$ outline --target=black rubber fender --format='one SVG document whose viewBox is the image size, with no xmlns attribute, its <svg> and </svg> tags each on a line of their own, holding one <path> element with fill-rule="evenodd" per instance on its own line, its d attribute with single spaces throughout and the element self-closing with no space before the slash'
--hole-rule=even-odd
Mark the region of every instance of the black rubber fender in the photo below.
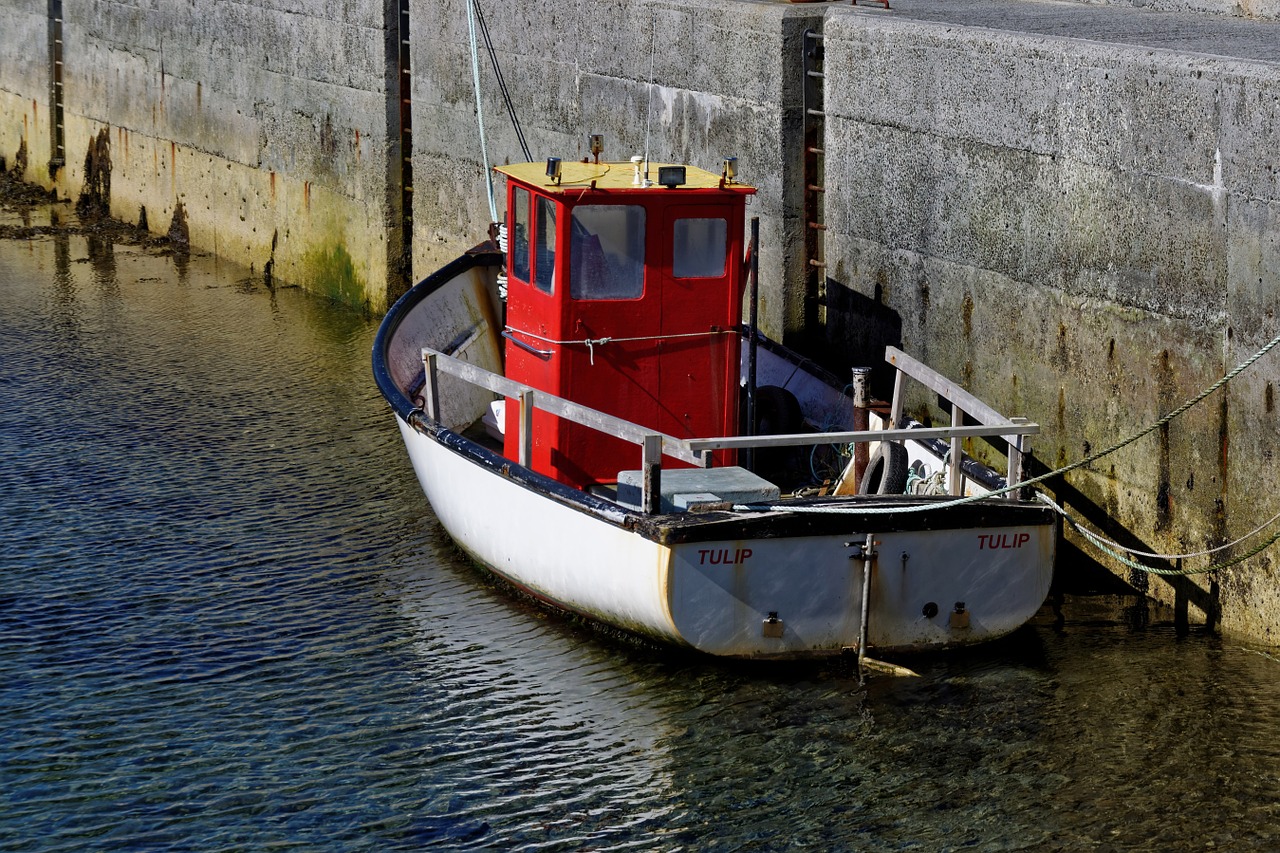
<svg viewBox="0 0 1280 853">
<path fill-rule="evenodd" d="M 858 489 L 858 493 L 863 495 L 876 494 L 884 495 L 905 493 L 909 470 L 909 459 L 907 451 L 899 442 L 882 441 L 877 450 L 870 458 Z"/>
</svg>

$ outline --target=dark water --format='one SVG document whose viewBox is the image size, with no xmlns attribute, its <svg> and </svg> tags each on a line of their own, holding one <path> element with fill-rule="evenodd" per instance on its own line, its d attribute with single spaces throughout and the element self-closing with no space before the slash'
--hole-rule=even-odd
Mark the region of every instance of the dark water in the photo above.
<svg viewBox="0 0 1280 853">
<path fill-rule="evenodd" d="M 0 243 L 0 721 L 0 848 L 7 850 L 406 850 L 423 849 L 950 850 L 1280 849 L 1280 661 L 1270 653 L 1196 632 L 1178 637 L 1170 620 L 1117 599 L 1070 601 L 1060 628 L 1048 611 L 1010 641 L 982 651 L 915 661 L 920 679 L 876 677 L 863 690 L 847 665 L 756 667 L 723 664 L 624 641 L 545 614 L 489 585 L 447 542 L 417 489 L 390 417 L 368 376 L 374 322 L 291 290 L 272 291 L 248 271 L 200 257 L 184 261 L 133 247 L 48 236 Z"/>
</svg>

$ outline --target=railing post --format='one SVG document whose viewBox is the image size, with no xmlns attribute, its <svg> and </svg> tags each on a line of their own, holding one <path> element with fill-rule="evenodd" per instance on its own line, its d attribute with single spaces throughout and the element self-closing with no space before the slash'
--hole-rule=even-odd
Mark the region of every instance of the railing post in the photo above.
<svg viewBox="0 0 1280 853">
<path fill-rule="evenodd" d="M 437 367 L 437 354 L 424 352 L 423 356 L 424 368 L 424 385 L 423 389 L 424 407 L 424 412 L 430 420 L 437 423 L 441 422 Z"/>
<path fill-rule="evenodd" d="M 892 428 L 899 428 L 902 420 L 904 402 L 903 398 L 904 372 L 899 366 L 895 371 L 894 386 L 890 412 L 890 421 L 889 426 Z"/>
<path fill-rule="evenodd" d="M 519 400 L 519 447 L 518 460 L 519 464 L 525 467 L 531 467 L 532 439 L 533 432 L 534 394 L 531 388 L 520 391 Z"/>
<path fill-rule="evenodd" d="M 1029 449 L 1029 438 L 1024 435 L 1017 435 L 1009 438 L 1007 477 L 1007 485 L 1012 486 L 1021 482 L 1024 476 L 1024 458 Z M 1021 499 L 1020 489 L 1008 492 L 1006 496 L 1009 500 L 1017 501 Z M 1010 418 L 1011 422 L 1017 424 L 1027 423 L 1025 418 Z"/>
<path fill-rule="evenodd" d="M 642 492 L 641 501 L 642 511 L 647 514 L 657 514 L 661 508 L 661 465 L 662 439 L 661 435 L 646 435 L 643 440 L 642 449 Z"/>
<path fill-rule="evenodd" d="M 950 445 L 949 480 L 950 485 L 949 494 L 956 496 L 964 495 L 961 479 L 961 462 L 963 454 L 962 438 L 952 437 Z M 951 427 L 963 426 L 964 412 L 959 406 L 953 403 L 951 409 Z"/>
<path fill-rule="evenodd" d="M 759 299 L 758 286 L 759 264 L 759 217 L 752 217 L 750 225 L 750 253 L 748 303 L 749 310 L 748 331 L 748 362 L 746 391 L 747 395 L 746 405 L 747 409 L 746 430 L 749 435 L 756 435 L 757 377 L 758 341 L 758 309 Z M 754 471 L 755 451 L 749 447 L 743 454 L 743 464 L 746 469 Z"/>
<path fill-rule="evenodd" d="M 852 369 L 853 415 L 853 430 L 869 430 L 869 413 L 870 397 L 869 384 L 871 369 L 866 367 Z M 853 451 L 853 487 L 855 492 L 861 484 L 869 461 L 868 446 L 866 442 L 856 442 Z"/>
</svg>

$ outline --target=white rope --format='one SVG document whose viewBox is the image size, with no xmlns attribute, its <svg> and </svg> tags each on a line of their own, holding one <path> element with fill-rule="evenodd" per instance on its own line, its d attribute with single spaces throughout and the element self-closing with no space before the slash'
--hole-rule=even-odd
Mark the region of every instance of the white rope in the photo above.
<svg viewBox="0 0 1280 853">
<path fill-rule="evenodd" d="M 694 338 L 737 333 L 737 329 L 710 330 L 706 332 L 679 333 L 663 335 L 624 337 L 610 337 L 557 340 L 523 330 L 508 326 L 507 331 L 537 340 L 543 343 L 554 345 L 584 345 L 588 348 L 591 364 L 594 364 L 594 347 L 615 343 L 655 341 Z"/>
<path fill-rule="evenodd" d="M 662 335 L 623 337 L 607 337 L 559 340 L 553 339 L 523 330 L 508 326 L 507 331 L 533 338 L 542 342 L 555 345 L 569 345 L 573 344 L 598 345 L 610 343 L 649 341 L 701 337 L 737 333 L 737 329 L 720 329 L 703 332 L 679 333 Z"/>
<path fill-rule="evenodd" d="M 736 330 L 713 330 L 706 332 L 685 333 L 653 336 L 619 337 L 586 338 L 582 339 L 562 340 L 553 339 L 533 333 L 507 326 L 507 331 L 526 336 L 550 345 L 585 345 L 588 349 L 590 365 L 594 365 L 594 347 L 614 343 L 636 342 L 701 337 L 705 337 L 721 334 L 736 334 Z"/>
<path fill-rule="evenodd" d="M 1130 555 L 1172 561 L 1209 556 L 1237 546 L 1257 535 L 1280 520 L 1279 512 L 1253 530 L 1226 544 L 1202 551 L 1182 554 L 1166 554 L 1143 551 L 1127 547 L 1108 539 L 1093 531 L 1088 531 L 1069 515 L 1066 510 L 1043 493 L 1037 493 L 1038 499 L 1047 504 L 1093 542 Z"/>
<path fill-rule="evenodd" d="M 656 28 L 657 10 L 653 14 L 651 31 L 650 70 L 647 101 L 644 158 L 644 177 L 647 187 L 648 183 L 650 148 L 650 132 L 654 79 L 654 67 L 656 48 Z"/>
<path fill-rule="evenodd" d="M 946 501 L 907 505 L 898 505 L 866 506 L 859 504 L 851 505 L 847 504 L 820 506 L 800 506 L 783 502 L 777 503 L 736 504 L 731 508 L 736 511 L 771 512 L 780 512 L 800 514 L 856 514 L 860 515 L 903 514 L 941 510 L 986 499 L 992 494 L 978 494 Z M 1013 488 L 1021 488 L 1020 484 Z"/>
<path fill-rule="evenodd" d="M 468 0 L 467 6 L 474 93 L 480 144 L 486 184 L 488 200 L 491 215 L 490 222 L 498 222 L 498 217 L 494 193 L 493 180 L 487 154 L 487 144 L 484 127 L 481 92 L 478 49 L 475 14 L 475 0 Z"/>
</svg>

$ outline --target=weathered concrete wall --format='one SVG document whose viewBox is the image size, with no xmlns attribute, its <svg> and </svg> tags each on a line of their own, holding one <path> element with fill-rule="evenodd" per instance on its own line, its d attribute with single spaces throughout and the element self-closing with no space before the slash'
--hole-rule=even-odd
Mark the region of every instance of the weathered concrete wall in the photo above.
<svg viewBox="0 0 1280 853">
<path fill-rule="evenodd" d="M 1113 5 L 1160 12 L 1192 12 L 1246 18 L 1257 20 L 1271 20 L 1280 19 L 1280 0 L 1070 0 L 1088 5 Z"/>
<path fill-rule="evenodd" d="M 1036 455 L 1050 469 L 1077 460 L 1146 426 L 1204 388 L 1275 335 L 1280 271 L 1280 188 L 1273 151 L 1280 150 L 1280 66 L 833 12 L 826 21 L 829 266 L 836 301 L 872 303 L 897 318 L 904 348 L 1008 411 L 1044 424 Z M 1280 510 L 1280 497 L 1268 485 L 1280 474 L 1273 386 L 1280 356 L 1272 356 L 1247 376 L 1156 434 L 1068 476 L 1057 494 L 1113 538 L 1160 553 L 1197 552 L 1245 534 Z M 1223 576 L 1220 603 L 1223 629 L 1274 641 L 1280 638 L 1280 600 L 1275 553 L 1267 552 Z M 1209 580 L 1150 581 L 1151 594 L 1214 611 Z M 848 314 L 828 329 L 833 350 L 858 339 Z"/>
<path fill-rule="evenodd" d="M 618 0 L 608 3 L 571 0 L 553 3 L 486 3 L 485 14 L 533 159 L 557 156 L 567 160 L 586 156 L 587 134 L 605 134 L 605 159 L 625 161 L 648 148 L 654 161 L 688 162 L 717 172 L 724 156 L 740 157 L 740 179 L 761 189 L 747 213 L 762 217 L 762 325 L 776 336 L 797 321 L 798 301 L 781 283 L 798 277 L 803 260 L 797 251 L 801 181 L 801 40 L 806 27 L 820 24 L 822 7 L 736 0 Z M 414 4 L 414 267 L 419 273 L 437 267 L 482 234 L 488 220 L 475 112 L 465 4 L 457 0 Z M 491 163 L 524 160 L 481 45 L 483 103 Z M 505 207 L 499 186 L 499 213 Z"/>
<path fill-rule="evenodd" d="M 86 150 L 102 128 L 109 129 L 112 170 L 110 212 L 117 218 L 135 223 L 145 206 L 149 228 L 164 233 L 181 204 L 192 245 L 262 270 L 269 262 L 274 277 L 376 309 L 385 308 L 389 261 L 399 253 L 388 224 L 396 217 L 388 191 L 387 50 L 386 11 L 382 0 L 267 0 L 250 4 L 217 0 L 196 3 L 155 0 L 65 0 L 63 6 L 66 167 L 49 175 L 49 63 L 46 4 L 0 0 L 4 71 L 0 73 L 0 154 L 12 163 L 22 139 L 31 153 L 25 177 L 75 197 L 82 191 Z"/>
<path fill-rule="evenodd" d="M 35 3 L 24 3 L 17 0 L 0 0 L 0 127 L 0 154 L 6 169 L 14 169 L 19 158 L 31 163 L 47 164 L 50 158 L 49 100 L 50 76 L 47 65 L 47 23 L 42 9 L 37 9 Z M 45 165 L 24 169 L 25 174 L 34 178 Z"/>
</svg>

